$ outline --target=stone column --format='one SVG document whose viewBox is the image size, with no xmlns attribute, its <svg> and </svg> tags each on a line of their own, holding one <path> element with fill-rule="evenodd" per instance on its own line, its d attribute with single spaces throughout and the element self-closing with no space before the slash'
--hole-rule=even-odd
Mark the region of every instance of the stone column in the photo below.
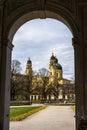
<svg viewBox="0 0 87 130">
<path fill-rule="evenodd" d="M 49 100 L 49 95 L 47 95 L 47 100 Z"/>
<path fill-rule="evenodd" d="M 4 39 L 2 43 L 1 58 L 0 77 L 0 130 L 9 130 L 9 109 L 10 93 L 10 79 L 11 63 L 11 51 L 13 46 L 9 41 L 5 39 L 5 41 Z"/>
<path fill-rule="evenodd" d="M 83 39 L 82 40 L 82 44 L 84 45 L 83 48 L 83 87 L 82 85 L 83 89 L 83 92 L 82 90 L 83 94 L 83 103 L 82 101 L 83 105 L 83 109 L 82 112 L 84 113 L 82 113 L 80 121 L 79 126 L 81 130 L 87 130 L 87 39 L 85 38 Z M 87 26 L 85 26 L 85 27 L 87 31 Z M 85 33 L 87 34 L 86 31 Z M 86 18 L 87 18 L 87 17 L 86 16 Z M 86 21 L 87 21 L 87 20 L 86 19 Z"/>
<path fill-rule="evenodd" d="M 2 27 L 3 23 L 3 1 L 0 1 L 0 64 L 1 66 L 1 45 L 2 35 L 2 31 L 3 25 Z M 0 67 L 0 68 L 1 68 L 2 67 Z"/>
<path fill-rule="evenodd" d="M 55 99 L 54 95 L 51 95 L 51 100 L 54 100 Z"/>
<path fill-rule="evenodd" d="M 85 102 L 87 105 L 86 101 L 87 102 L 85 95 L 86 90 L 87 91 L 85 87 L 85 81 L 86 79 L 84 77 L 86 72 L 85 63 L 86 59 L 83 58 L 85 58 L 84 55 L 84 47 L 83 45 L 84 41 L 82 44 L 82 39 L 79 37 L 80 38 L 76 37 L 75 37 L 71 40 L 73 40 L 73 43 L 75 55 L 75 87 L 76 101 L 75 100 L 76 104 L 76 130 L 80 130 L 80 126 L 81 120 L 85 119 L 86 115 L 85 110 L 86 109 Z"/>
<path fill-rule="evenodd" d="M 30 95 L 30 101 L 32 98 L 31 97 L 33 96 Z"/>
<path fill-rule="evenodd" d="M 68 99 L 67 95 L 65 95 L 65 99 Z"/>
<path fill-rule="evenodd" d="M 83 69 L 84 73 L 84 101 L 85 111 L 84 115 L 85 113 L 85 119 L 87 124 L 87 39 L 84 39 L 84 61 L 85 59 L 84 64 L 84 71 Z"/>
<path fill-rule="evenodd" d="M 36 95 L 36 100 L 38 100 L 38 95 Z"/>
<path fill-rule="evenodd" d="M 33 95 L 31 95 L 31 100 L 33 100 Z"/>
</svg>

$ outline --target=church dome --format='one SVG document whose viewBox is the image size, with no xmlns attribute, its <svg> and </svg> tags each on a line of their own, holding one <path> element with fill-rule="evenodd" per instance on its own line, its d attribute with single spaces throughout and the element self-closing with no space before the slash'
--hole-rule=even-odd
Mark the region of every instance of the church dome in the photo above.
<svg viewBox="0 0 87 130">
<path fill-rule="evenodd" d="M 57 65 L 57 69 L 58 69 L 62 70 L 62 66 L 58 63 Z"/>
<path fill-rule="evenodd" d="M 50 60 L 54 60 L 55 63 L 58 63 L 58 58 L 57 60 L 56 56 L 54 56 L 53 52 L 52 55 L 50 59 Z"/>
<path fill-rule="evenodd" d="M 51 59 L 50 57 L 51 60 L 55 60 L 55 57 L 52 53 Z"/>
</svg>

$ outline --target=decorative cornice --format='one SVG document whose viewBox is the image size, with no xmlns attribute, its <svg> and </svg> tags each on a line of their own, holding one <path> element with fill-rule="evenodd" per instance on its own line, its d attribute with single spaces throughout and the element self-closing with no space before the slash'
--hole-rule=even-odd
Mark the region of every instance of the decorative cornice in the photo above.
<svg viewBox="0 0 87 130">
<path fill-rule="evenodd" d="M 12 50 L 14 46 L 9 40 L 5 39 L 4 38 L 2 46 L 5 46 Z"/>
</svg>

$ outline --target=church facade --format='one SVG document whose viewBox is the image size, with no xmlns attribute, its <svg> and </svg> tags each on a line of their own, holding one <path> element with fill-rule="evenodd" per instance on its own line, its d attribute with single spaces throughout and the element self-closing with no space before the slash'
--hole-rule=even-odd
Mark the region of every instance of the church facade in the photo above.
<svg viewBox="0 0 87 130">
<path fill-rule="evenodd" d="M 47 101 L 47 100 L 52 102 L 56 101 L 54 102 L 74 102 L 75 100 L 75 88 L 74 84 L 72 84 L 70 80 L 66 79 L 63 78 L 63 69 L 61 65 L 59 63 L 57 58 L 52 53 L 52 57 L 51 55 L 50 59 L 48 75 L 40 75 L 42 74 L 33 75 L 32 64 L 31 60 L 29 58 L 26 65 L 26 70 L 25 72 L 28 77 L 30 77 L 32 83 L 31 84 L 32 91 L 30 95 L 30 100 L 35 101 Z"/>
</svg>

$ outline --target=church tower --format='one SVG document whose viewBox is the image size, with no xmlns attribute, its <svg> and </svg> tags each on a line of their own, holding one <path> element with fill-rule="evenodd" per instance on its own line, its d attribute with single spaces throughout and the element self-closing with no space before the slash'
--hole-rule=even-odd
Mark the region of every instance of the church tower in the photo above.
<svg viewBox="0 0 87 130">
<path fill-rule="evenodd" d="M 53 53 L 50 59 L 49 70 L 49 82 L 55 82 L 55 81 L 57 78 L 57 70 L 56 72 L 57 68 L 56 65 L 58 61 L 56 57 L 55 57 Z"/>
<path fill-rule="evenodd" d="M 27 76 L 32 76 L 32 63 L 30 59 L 31 58 L 29 58 L 26 65 L 26 71 L 25 72 Z"/>
<path fill-rule="evenodd" d="M 58 58 L 57 60 L 56 55 L 55 57 L 53 53 L 50 59 L 49 70 L 49 80 L 50 84 L 52 82 L 58 81 L 58 79 L 62 79 L 63 77 L 62 76 L 63 70 L 62 72 L 62 67 L 58 62 Z"/>
</svg>

